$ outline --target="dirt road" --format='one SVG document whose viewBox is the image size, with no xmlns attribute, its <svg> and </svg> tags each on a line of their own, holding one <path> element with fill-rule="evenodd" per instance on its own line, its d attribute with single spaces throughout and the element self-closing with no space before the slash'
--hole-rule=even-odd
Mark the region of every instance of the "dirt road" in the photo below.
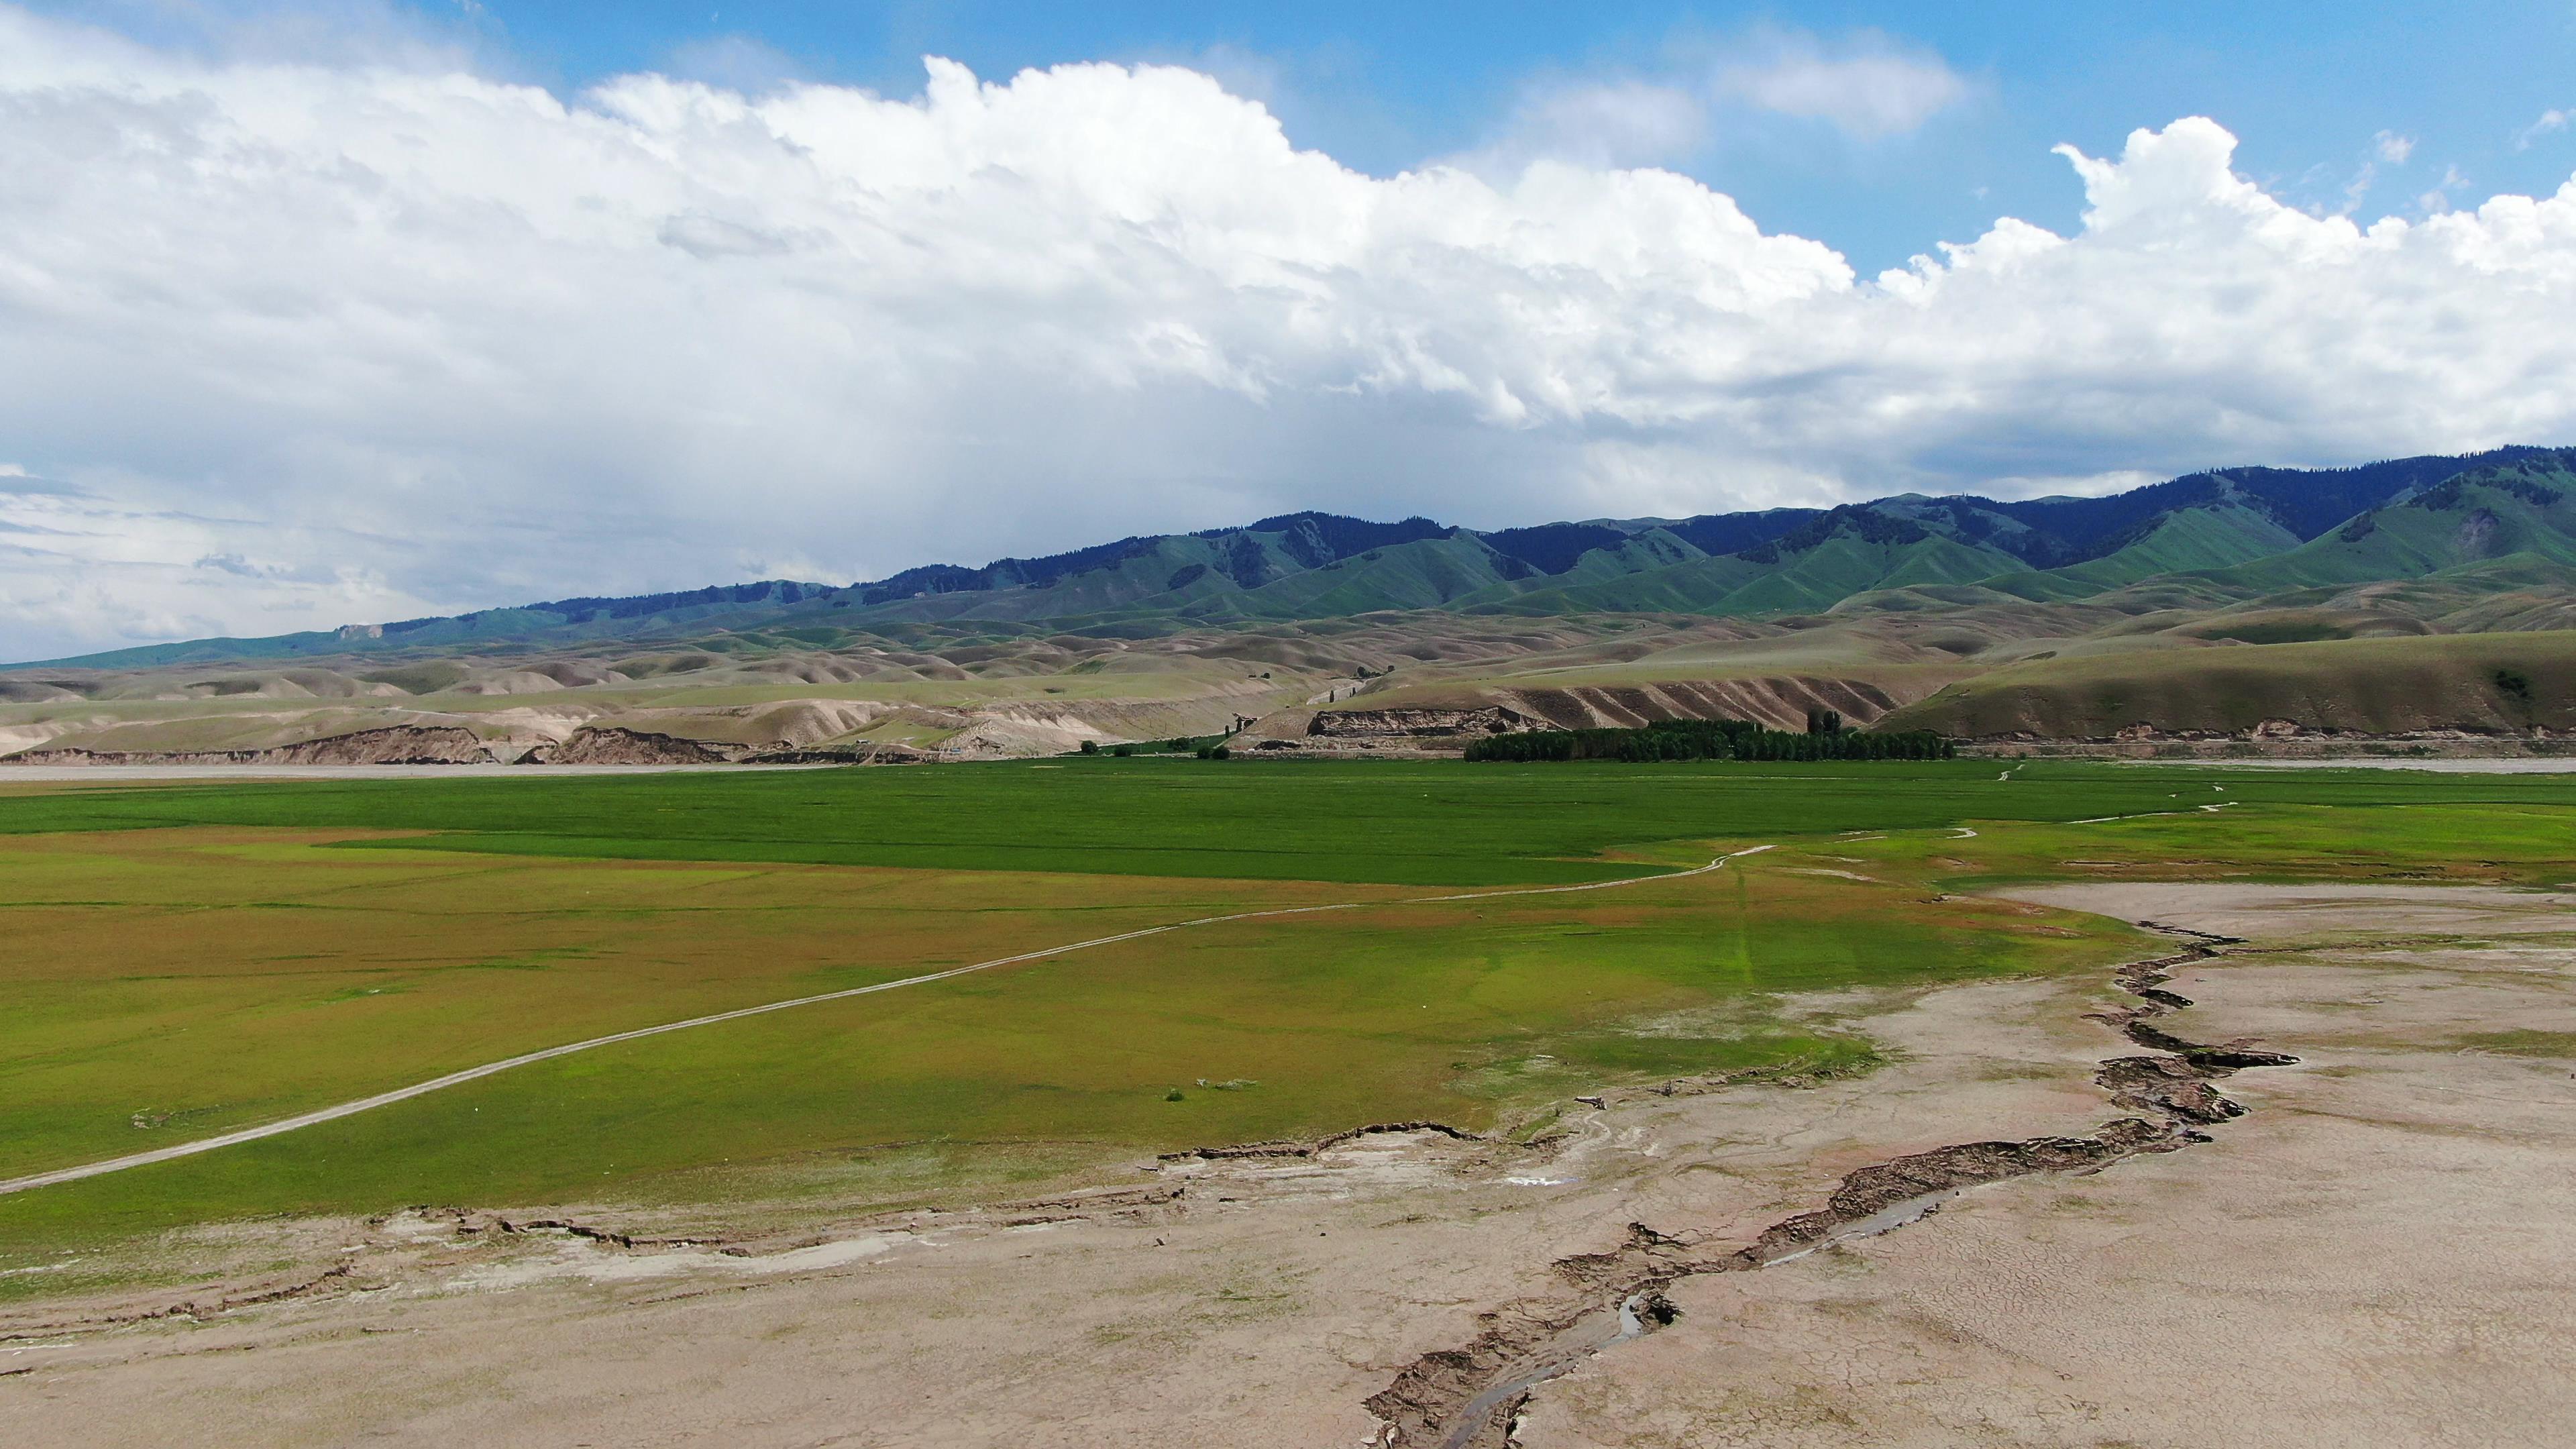
<svg viewBox="0 0 2576 1449">
<path fill-rule="evenodd" d="M 139 1153 L 0 1181 L 0 1196 L 164 1162 L 287 1133 L 384 1107 L 517 1068 L 621 1043 L 813 1005 L 856 998 L 1193 928 L 1260 919 L 1328 913 L 1374 906 L 1441 903 L 1610 889 L 1650 881 L 1686 878 L 1720 870 L 1729 859 L 1771 849 L 1766 845 L 1719 856 L 1702 867 L 1587 884 L 1442 894 L 1391 901 L 1350 902 L 1216 915 L 1032 950 L 901 979 L 755 1005 L 602 1036 L 522 1054 L 271 1122 Z"/>
<path fill-rule="evenodd" d="M 2105 1094 L 2103 1061 L 2144 1054 L 2122 1023 L 2138 992 L 2061 979 L 1789 1003 L 1822 1019 L 1860 1020 L 1893 1060 L 1867 1079 L 1616 1093 L 1535 1150 L 1422 1128 L 1148 1163 L 1094 1192 L 973 1212 L 891 1214 L 718 1243 L 683 1216 L 417 1211 L 382 1220 L 209 1228 L 298 1267 L 236 1284 L 0 1312 L 0 1439 L 24 1443 L 961 1445 L 1346 1445 L 1390 1443 L 1392 1392 L 1454 1354 L 1456 1406 L 1517 1370 L 1471 1352 L 1497 1330 L 1602 1301 L 1637 1263 L 1747 1252 L 1892 1164 L 1955 1165 L 1958 1147 L 2100 1140 L 2134 1110 Z M 1723 1445 L 2561 1444 L 2576 1415 L 2576 1204 L 2563 1189 L 2576 1153 L 2576 899 L 2492 891 L 2122 885 L 2047 889 L 2030 898 L 2249 941 L 2137 986 L 2190 1000 L 2145 1024 L 2175 1038 L 2301 1058 L 2213 1082 L 2249 1114 L 2193 1127 L 2211 1140 L 1947 1189 L 1930 1213 L 1879 1235 L 1827 1234 L 1755 1271 L 1681 1272 L 1630 1312 L 1671 1321 L 1515 1390 L 1459 1443 L 1676 1449 Z"/>
</svg>

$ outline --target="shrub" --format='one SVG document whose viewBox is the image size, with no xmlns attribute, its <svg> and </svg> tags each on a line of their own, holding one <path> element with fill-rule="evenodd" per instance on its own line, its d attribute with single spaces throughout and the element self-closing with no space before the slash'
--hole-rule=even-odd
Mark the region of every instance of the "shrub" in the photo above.
<svg viewBox="0 0 2576 1449">
<path fill-rule="evenodd" d="M 1209 752 L 1210 757 L 1217 760 L 1230 759 L 1231 753 L 1229 747 L 1222 745 L 1216 745 Z"/>
<path fill-rule="evenodd" d="M 1080 742 L 1079 752 L 1088 755 L 1098 753 L 1098 744 L 1095 740 L 1086 739 Z"/>
<path fill-rule="evenodd" d="M 1119 744 L 1112 747 L 1111 754 L 1116 757 L 1124 758 L 1133 755 L 1133 746 L 1128 744 Z"/>
</svg>

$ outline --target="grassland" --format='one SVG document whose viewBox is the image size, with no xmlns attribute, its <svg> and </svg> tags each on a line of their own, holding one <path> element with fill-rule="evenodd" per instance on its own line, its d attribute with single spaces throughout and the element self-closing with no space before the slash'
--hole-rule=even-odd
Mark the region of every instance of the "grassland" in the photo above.
<svg viewBox="0 0 2576 1449">
<path fill-rule="evenodd" d="M 692 1202 L 791 1197 L 883 1204 L 1046 1178 L 1149 1149 L 1299 1135 L 1405 1116 L 1504 1126 L 1594 1083 L 1767 1066 L 1865 1066 L 1869 1044 L 1778 1010 L 1779 994 L 2096 968 L 2136 949 L 2131 933 L 2087 917 L 2040 915 L 1968 894 L 1985 883 L 2079 875 L 2469 878 L 2552 885 L 2569 876 L 2576 780 L 2062 765 L 1700 766 L 1489 769 L 1451 764 L 1248 764 L 1138 759 L 917 770 L 22 790 L 0 796 L 0 906 L 10 937 L 0 1029 L 0 1177 L 91 1160 L 259 1121 L 557 1042 L 1218 912 L 1337 901 L 1359 909 L 1203 927 L 991 973 L 601 1049 L 282 1137 L 0 1200 L 0 1265 L 69 1243 L 253 1215 L 376 1211 L 412 1202 Z M 1590 892 L 1409 904 L 1432 891 L 1635 877 L 1757 841 L 1781 846 L 1716 873 Z M 72 1283 L 0 1278 L 0 1295 Z"/>
<path fill-rule="evenodd" d="M 1682 842 L 1946 827 L 1977 821 L 2067 820 L 2169 808 L 2177 790 L 2257 804 L 2576 803 L 2576 780 L 2468 776 L 2395 778 L 2369 771 L 2266 775 L 2216 768 L 2032 765 L 2001 781 L 1995 764 L 1835 764 L 1517 769 L 1436 762 L 1264 762 L 1094 758 L 936 770 L 712 773 L 644 778 L 385 780 L 54 791 L 1 798 L 0 835 L 196 826 L 419 832 L 399 848 L 558 857 L 784 863 L 1454 886 L 1579 883 L 1637 874 L 1636 861 L 1699 864 Z"/>
</svg>

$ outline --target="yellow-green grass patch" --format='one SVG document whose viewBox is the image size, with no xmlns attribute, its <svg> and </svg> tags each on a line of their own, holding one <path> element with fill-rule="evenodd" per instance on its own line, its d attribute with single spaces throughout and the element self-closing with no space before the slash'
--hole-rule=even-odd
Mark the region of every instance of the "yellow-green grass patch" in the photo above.
<svg viewBox="0 0 2576 1449">
<path fill-rule="evenodd" d="M 248 1214 L 381 1210 L 411 1202 L 656 1201 L 775 1189 L 795 1171 L 849 1188 L 848 1164 L 916 1144 L 982 1144 L 1003 1158 L 1060 1159 L 1327 1132 L 1373 1120 L 1430 1116 L 1481 1129 L 1536 1096 L 1610 1081 L 1859 1057 L 1851 1041 L 1769 1019 L 1771 993 L 1940 981 L 2105 964 L 2132 947 L 2112 922 L 2038 923 L 1998 903 L 1777 871 L 1753 856 L 1717 873 L 1600 891 L 1356 909 L 1203 927 L 981 974 L 598 1049 L 258 1143 L 0 1199 L 0 1240 L 128 1231 Z M 1399 894 L 1386 888 L 810 867 L 755 869 L 331 850 L 319 839 L 271 842 L 256 830 L 47 838 L 55 862 L 14 887 L 47 967 L 24 977 L 46 1004 L 0 1036 L 13 1171 L 68 1165 L 277 1116 L 560 1041 L 1228 909 Z M 1499 1091 L 1495 1067 L 1538 1056 L 1564 1067 Z M 1629 1024 L 1699 1012 L 1724 1026 L 1636 1033 Z"/>
</svg>

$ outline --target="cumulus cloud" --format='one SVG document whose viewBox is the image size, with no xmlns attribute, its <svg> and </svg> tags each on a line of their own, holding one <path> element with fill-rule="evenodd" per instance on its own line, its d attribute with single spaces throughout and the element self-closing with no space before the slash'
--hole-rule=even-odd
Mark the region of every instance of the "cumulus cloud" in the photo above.
<svg viewBox="0 0 2576 1449">
<path fill-rule="evenodd" d="M 1874 279 L 1817 241 L 1766 232 L 1725 196 L 1674 173 L 1543 156 L 1485 175 L 1447 166 L 1373 179 L 1291 144 L 1267 109 L 1186 68 L 1073 65 L 990 83 L 937 59 L 916 97 L 790 82 L 757 95 L 646 74 L 564 98 L 446 64 L 216 60 L 153 49 L 0 8 L 0 437 L 45 490 L 0 488 L 0 653 L 22 657 L 173 635 L 280 631 L 568 594 L 678 587 L 767 574 L 842 579 L 1311 507 L 1479 523 L 1828 501 L 1870 493 L 2173 472 L 2217 459 L 2328 461 L 2576 434 L 2576 189 L 2366 227 L 2287 206 L 2232 170 L 2234 137 L 2205 119 L 2136 132 L 2116 157 L 2066 151 L 2088 203 L 2067 237 L 2013 219 Z"/>
</svg>

